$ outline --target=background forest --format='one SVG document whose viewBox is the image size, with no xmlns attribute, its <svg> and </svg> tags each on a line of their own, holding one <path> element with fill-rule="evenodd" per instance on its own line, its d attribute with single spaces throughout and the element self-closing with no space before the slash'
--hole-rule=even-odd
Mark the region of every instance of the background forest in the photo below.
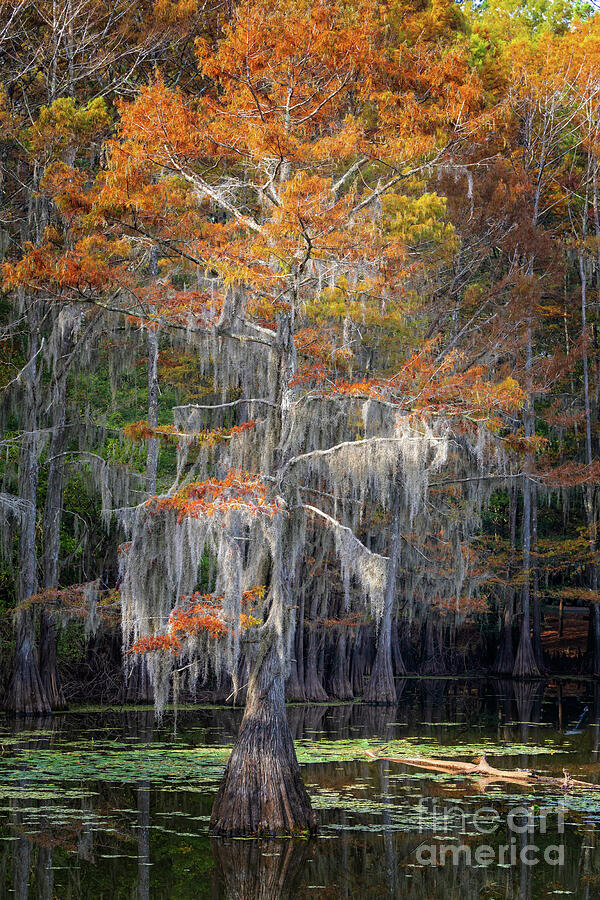
<svg viewBox="0 0 600 900">
<path fill-rule="evenodd" d="M 8 711 L 47 711 L 80 701 L 167 701 L 171 692 L 223 700 L 245 692 L 257 644 L 286 658 L 286 697 L 293 700 L 352 699 L 395 703 L 394 676 L 475 672 L 530 677 L 555 672 L 600 676 L 600 618 L 598 573 L 600 346 L 600 16 L 591 4 L 554 0 L 363 2 L 125 0 L 0 0 L 0 331 L 1 453 L 0 682 Z"/>
</svg>

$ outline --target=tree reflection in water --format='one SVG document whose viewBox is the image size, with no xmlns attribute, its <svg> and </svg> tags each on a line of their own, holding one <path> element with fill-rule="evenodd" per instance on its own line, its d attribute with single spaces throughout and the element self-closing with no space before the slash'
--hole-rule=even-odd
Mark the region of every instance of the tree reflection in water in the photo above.
<svg viewBox="0 0 600 900">
<path fill-rule="evenodd" d="M 296 897 L 303 868 L 311 850 L 312 841 L 290 839 L 279 841 L 227 840 L 215 838 L 211 842 L 212 855 L 216 861 L 221 882 L 226 900 L 292 900 Z"/>
</svg>

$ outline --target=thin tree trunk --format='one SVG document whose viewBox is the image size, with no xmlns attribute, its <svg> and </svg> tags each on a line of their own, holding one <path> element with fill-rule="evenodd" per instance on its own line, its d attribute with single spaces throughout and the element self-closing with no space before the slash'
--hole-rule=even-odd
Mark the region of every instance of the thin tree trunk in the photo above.
<svg viewBox="0 0 600 900">
<path fill-rule="evenodd" d="M 538 527 L 538 494 L 537 487 L 534 483 L 532 486 L 532 546 L 534 554 L 533 579 L 532 612 L 533 638 L 533 649 L 537 667 L 542 675 L 545 671 L 545 665 L 542 640 L 541 606 L 539 596 L 539 578 L 537 561 Z"/>
<path fill-rule="evenodd" d="M 159 351 L 158 330 L 150 326 L 147 330 L 148 354 L 148 424 L 151 429 L 155 429 L 158 425 L 158 404 L 159 392 L 158 369 Z M 147 447 L 147 457 L 146 484 L 148 493 L 152 495 L 156 493 L 157 485 L 157 475 L 159 450 L 158 438 L 148 438 Z M 158 248 L 153 246 L 150 253 L 149 276 L 155 279 L 158 275 Z"/>
<path fill-rule="evenodd" d="M 126 702 L 153 703 L 154 695 L 146 658 L 143 654 L 133 654 L 126 680 Z M 158 372 L 159 348 L 158 331 L 153 327 L 147 327 L 148 364 L 148 427 L 155 430 L 158 425 L 158 409 L 159 387 Z M 147 439 L 146 488 L 148 495 L 155 495 L 157 491 L 157 477 L 159 453 L 159 446 L 157 437 L 152 437 Z M 148 272 L 150 278 L 158 278 L 158 247 L 152 246 L 150 253 Z M 228 686 L 226 697 L 231 692 Z"/>
<path fill-rule="evenodd" d="M 539 677 L 539 670 L 537 666 L 531 640 L 530 603 L 531 579 L 531 553 L 532 515 L 531 511 L 532 487 L 530 477 L 526 473 L 523 482 L 523 503 L 522 544 L 524 583 L 522 593 L 522 615 L 519 645 L 512 675 L 516 678 Z M 524 431 L 527 438 L 534 437 L 534 415 L 531 383 L 528 388 L 529 393 L 524 414 Z M 532 366 L 532 327 L 530 318 L 527 335 L 527 348 L 526 371 L 530 373 Z M 526 464 L 527 471 L 531 466 L 531 455 L 529 453 Z"/>
<path fill-rule="evenodd" d="M 158 364 L 159 352 L 158 335 L 155 329 L 149 328 L 147 333 L 148 347 L 148 423 L 150 428 L 155 429 L 158 424 Z M 155 495 L 157 488 L 157 478 L 159 447 L 157 437 L 150 437 L 147 442 L 147 455 L 146 486 L 148 494 Z"/>
<path fill-rule="evenodd" d="M 559 603 L 558 626 L 558 637 L 562 639 L 564 627 L 564 599 L 562 596 Z"/>
<path fill-rule="evenodd" d="M 5 709 L 11 713 L 44 715 L 52 710 L 41 680 L 34 645 L 34 617 L 31 609 L 24 609 L 21 604 L 37 590 L 37 565 L 35 537 L 37 506 L 38 464 L 38 376 L 37 358 L 38 346 L 37 310 L 35 306 L 29 310 L 30 339 L 29 344 L 29 364 L 22 376 L 25 395 L 24 399 L 28 413 L 25 429 L 21 439 L 21 453 L 19 465 L 19 496 L 24 505 L 21 521 L 19 549 L 19 569 L 17 583 L 17 600 L 20 606 L 16 614 L 16 649 L 11 677 L 5 700 Z"/>
<path fill-rule="evenodd" d="M 591 647 L 590 672 L 594 677 L 600 677 L 600 605 L 597 601 L 590 604 L 590 615 L 589 635 Z M 593 590 L 598 591 L 597 577 Z"/>
<path fill-rule="evenodd" d="M 493 674 L 504 675 L 512 675 L 515 660 L 513 642 L 513 628 L 515 601 L 515 591 L 512 583 L 515 573 L 515 558 L 517 535 L 518 494 L 516 486 L 513 481 L 510 488 L 509 501 L 509 529 L 510 551 L 507 573 L 507 584 L 505 590 L 505 599 L 500 640 L 497 655 L 492 670 Z"/>
<path fill-rule="evenodd" d="M 291 701 L 302 702 L 306 701 L 306 697 L 304 685 L 305 672 L 304 661 L 304 620 L 305 598 L 304 590 L 302 590 L 299 604 L 294 637 L 294 645 L 295 651 L 291 666 L 290 675 L 286 684 L 286 698 Z"/>
<path fill-rule="evenodd" d="M 296 652 L 298 679 L 301 685 L 304 686 L 304 649 L 305 627 L 305 593 L 302 589 L 299 605 L 295 636 L 296 646 Z M 304 696 L 304 690 L 302 687 L 302 692 Z"/>
<path fill-rule="evenodd" d="M 519 646 L 513 672 L 514 678 L 538 677 L 539 673 L 534 654 L 531 639 L 530 604 L 530 557 L 531 535 L 531 485 L 527 476 L 523 488 L 523 565 L 525 582 L 522 591 L 522 617 Z"/>
<path fill-rule="evenodd" d="M 581 305 L 583 352 L 583 377 L 585 420 L 585 457 L 587 466 L 591 466 L 593 460 L 592 443 L 591 405 L 590 398 L 588 356 L 586 340 L 587 336 L 587 275 L 583 253 L 579 253 L 579 265 L 581 285 Z M 590 565 L 590 584 L 592 591 L 597 592 L 598 588 L 598 568 L 595 561 L 597 540 L 595 506 L 595 490 L 593 486 L 585 486 L 583 489 L 584 505 L 586 513 L 591 560 Z M 590 623 L 589 634 L 591 647 L 590 670 L 593 677 L 600 677 L 600 610 L 598 602 L 593 602 L 590 606 Z M 583 236 L 585 241 L 586 228 L 584 223 L 584 232 Z"/>
<path fill-rule="evenodd" d="M 59 580 L 60 536 L 63 507 L 63 485 L 64 479 L 63 456 L 66 444 L 66 404 L 67 384 L 66 371 L 60 370 L 54 380 L 52 395 L 52 433 L 49 450 L 47 490 L 44 513 L 43 585 L 45 589 L 57 588 Z M 39 660 L 40 676 L 53 710 L 67 707 L 57 667 L 56 624 L 53 614 L 43 609 L 40 619 L 40 637 Z M 60 341 L 60 357 L 68 352 L 72 344 L 71 335 Z"/>
<path fill-rule="evenodd" d="M 579 264 L 581 284 L 581 304 L 582 326 L 583 348 L 583 378 L 584 400 L 586 433 L 585 438 L 586 461 L 589 466 L 592 460 L 592 441 L 591 418 L 591 409 L 589 383 L 589 368 L 587 346 L 586 342 L 587 338 L 587 274 L 585 266 L 585 262 L 582 252 L 579 255 Z"/>
<path fill-rule="evenodd" d="M 397 701 L 392 660 L 392 624 L 400 541 L 400 488 L 395 484 L 391 512 L 391 536 L 384 601 L 383 613 L 377 636 L 377 648 L 371 674 L 364 693 L 364 700 L 368 702 L 395 705 Z"/>
<path fill-rule="evenodd" d="M 403 676 L 407 675 L 407 669 L 403 658 L 400 639 L 400 619 L 395 617 L 392 627 L 392 664 L 395 677 L 396 676 Z"/>
</svg>

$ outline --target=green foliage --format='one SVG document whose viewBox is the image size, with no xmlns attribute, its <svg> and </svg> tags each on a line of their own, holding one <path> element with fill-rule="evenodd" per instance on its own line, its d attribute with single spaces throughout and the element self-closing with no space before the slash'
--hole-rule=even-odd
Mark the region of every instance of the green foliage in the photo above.
<svg viewBox="0 0 600 900">
<path fill-rule="evenodd" d="M 512 37 L 537 34 L 541 31 L 548 30 L 558 34 L 565 32 L 574 20 L 587 18 L 595 13 L 593 4 L 579 0 L 482 0 L 482 2 L 474 2 L 464 4 L 468 14 L 474 19 L 480 16 L 494 34 L 502 38 L 508 34 Z"/>
<path fill-rule="evenodd" d="M 78 106 L 74 98 L 66 97 L 55 100 L 49 107 L 42 106 L 37 122 L 30 128 L 27 135 L 29 144 L 33 151 L 57 158 L 68 147 L 87 142 L 99 136 L 110 126 L 111 118 L 106 102 L 103 97 L 97 97 L 84 106 Z"/>
<path fill-rule="evenodd" d="M 434 252 L 441 256 L 449 257 L 457 250 L 458 240 L 454 226 L 448 220 L 446 199 L 438 194 L 426 191 L 413 198 L 405 194 L 399 195 L 389 194 L 384 198 L 383 205 L 390 233 L 400 237 L 413 253 L 426 254 Z"/>
</svg>

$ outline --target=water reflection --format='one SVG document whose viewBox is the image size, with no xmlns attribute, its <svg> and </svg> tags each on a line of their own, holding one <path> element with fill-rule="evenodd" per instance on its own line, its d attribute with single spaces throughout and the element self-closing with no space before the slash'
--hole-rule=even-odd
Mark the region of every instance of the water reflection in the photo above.
<svg viewBox="0 0 600 900">
<path fill-rule="evenodd" d="M 211 842 L 211 849 L 218 868 L 218 874 L 226 897 L 230 900 L 290 900 L 297 895 L 301 874 L 309 853 L 311 841 L 230 841 L 214 838 Z"/>
<path fill-rule="evenodd" d="M 534 795 L 503 784 L 436 778 L 383 760 L 311 761 L 302 766 L 321 821 L 320 837 L 313 841 L 224 841 L 209 838 L 207 828 L 212 798 L 222 766 L 203 768 L 200 749 L 230 745 L 242 715 L 238 708 L 179 710 L 176 742 L 168 715 L 160 728 L 149 711 L 74 712 L 42 721 L 0 724 L 1 765 L 18 759 L 18 776 L 0 780 L 0 897 L 46 900 L 201 898 L 240 900 L 378 897 L 545 900 L 563 893 L 592 899 L 600 892 L 599 796 L 575 797 L 568 809 L 563 832 L 558 825 L 555 796 Z M 600 780 L 600 686 L 589 683 L 528 683 L 401 679 L 398 709 L 352 704 L 289 707 L 289 720 L 296 740 L 317 743 L 374 738 L 383 743 L 412 736 L 441 755 L 454 755 L 458 746 L 509 745 L 518 755 L 495 760 L 500 765 L 541 768 L 560 775 L 563 766 L 586 780 Z M 517 806 L 526 806 L 533 830 L 511 831 L 510 812 Z M 494 833 L 481 833 L 476 824 L 483 807 L 497 817 Z M 532 756 L 536 743 L 563 751 L 555 756 Z M 88 766 L 91 757 L 109 760 L 101 774 Z M 475 855 L 485 843 L 491 860 L 482 864 Z M 563 865 L 552 865 L 553 848 L 562 848 Z M 40 782 L 38 765 L 47 766 L 48 778 Z M 128 754 L 135 761 L 127 768 L 117 763 Z M 176 769 L 181 756 L 193 769 Z M 551 803 L 545 829 L 542 806 Z M 60 774 L 68 756 L 70 777 Z M 575 730 L 586 705 L 589 714 Z M 194 748 L 198 748 L 198 768 L 194 769 Z"/>
</svg>

